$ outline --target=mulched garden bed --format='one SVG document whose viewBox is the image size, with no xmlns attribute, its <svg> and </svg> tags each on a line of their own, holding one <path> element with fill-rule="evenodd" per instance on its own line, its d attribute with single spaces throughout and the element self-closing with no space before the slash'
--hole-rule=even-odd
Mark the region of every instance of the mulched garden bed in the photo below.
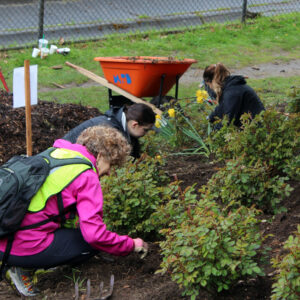
<svg viewBox="0 0 300 300">
<path fill-rule="evenodd" d="M 154 274 L 159 267 L 161 260 L 157 243 L 151 242 L 149 255 L 142 261 L 137 254 L 132 254 L 126 257 L 113 257 L 106 254 L 93 258 L 88 263 L 75 267 L 81 272 L 75 273 L 80 282 L 84 279 L 91 279 L 91 299 L 97 299 L 100 281 L 104 281 L 105 287 L 109 286 L 110 275 L 115 274 L 115 286 L 112 300 L 169 300 L 190 299 L 181 295 L 181 291 L 177 284 L 171 281 L 169 275 L 162 275 Z M 54 140 L 61 137 L 69 130 L 83 121 L 101 114 L 98 109 L 74 104 L 62 104 L 39 101 L 38 105 L 32 107 L 32 128 L 33 154 L 37 153 L 52 145 Z M 25 115 L 24 108 L 12 109 L 12 97 L 0 89 L 0 165 L 14 155 L 26 153 Z M 299 202 L 300 182 L 289 182 L 294 189 L 290 196 L 283 201 L 288 212 L 277 215 L 271 223 L 263 223 L 262 229 L 265 234 L 274 234 L 266 240 L 266 244 L 271 247 L 270 257 L 282 253 L 282 245 L 289 235 L 295 231 L 297 226 L 300 222 L 300 206 Z M 171 177 L 175 176 L 182 181 L 183 187 L 195 184 L 197 188 L 206 183 L 213 173 L 217 171 L 217 165 L 204 160 L 199 156 L 179 156 L 168 160 L 165 170 Z M 53 299 L 57 300 L 74 299 L 75 293 L 71 267 L 64 267 L 39 276 L 38 286 L 42 292 L 38 297 L 32 299 Z M 246 281 L 242 280 L 228 292 L 220 294 L 217 298 L 221 300 L 270 299 L 272 279 L 274 270 L 268 265 L 265 270 L 267 275 Z M 0 284 L 0 299 L 19 299 L 4 280 Z M 80 286 L 80 299 L 86 299 L 85 294 L 86 280 Z M 210 298 L 203 291 L 197 299 L 205 300 Z M 267 220 L 270 216 L 265 215 Z"/>
<path fill-rule="evenodd" d="M 32 144 L 33 154 L 39 153 L 53 144 L 54 140 L 60 138 L 71 129 L 86 120 L 101 114 L 97 108 L 89 107 L 73 104 L 61 104 L 43 101 L 39 101 L 37 105 L 32 106 L 31 112 L 32 132 Z M 25 108 L 12 108 L 13 98 L 5 91 L 0 89 L 0 165 L 14 155 L 26 154 Z"/>
</svg>

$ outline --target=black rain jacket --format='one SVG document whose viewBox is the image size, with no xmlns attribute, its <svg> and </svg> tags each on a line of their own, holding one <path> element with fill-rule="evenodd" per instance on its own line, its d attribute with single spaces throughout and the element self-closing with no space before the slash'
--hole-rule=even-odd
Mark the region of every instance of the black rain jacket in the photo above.
<svg viewBox="0 0 300 300">
<path fill-rule="evenodd" d="M 70 141 L 71 143 L 75 143 L 80 134 L 86 129 L 90 127 L 100 125 L 104 125 L 115 128 L 123 134 L 131 145 L 132 149 L 131 155 L 135 158 L 140 158 L 140 146 L 138 138 L 134 137 L 130 135 L 127 129 L 127 123 L 124 131 L 122 124 L 122 116 L 124 107 L 119 108 L 113 108 L 109 110 L 103 115 L 93 118 L 89 120 L 85 121 L 68 132 L 62 139 Z"/>
<path fill-rule="evenodd" d="M 258 114 L 265 109 L 263 104 L 256 93 L 251 87 L 247 85 L 245 80 L 243 76 L 236 75 L 234 76 L 228 76 L 225 80 L 221 96 L 219 100 L 219 103 L 209 117 L 210 122 L 214 122 L 218 119 L 223 119 L 226 114 L 228 116 L 229 122 L 233 121 L 233 124 L 240 128 L 241 124 L 240 117 L 245 113 L 251 113 L 252 119 Z M 217 123 L 216 129 L 220 129 L 222 125 L 221 123 Z"/>
</svg>

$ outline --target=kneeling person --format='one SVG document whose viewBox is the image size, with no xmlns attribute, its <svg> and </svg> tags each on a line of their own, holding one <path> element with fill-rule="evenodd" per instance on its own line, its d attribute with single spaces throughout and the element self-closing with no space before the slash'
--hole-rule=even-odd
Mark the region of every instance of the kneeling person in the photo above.
<svg viewBox="0 0 300 300">
<path fill-rule="evenodd" d="M 135 103 L 128 107 L 124 106 L 120 108 L 113 108 L 109 110 L 103 115 L 93 118 L 82 123 L 68 132 L 63 138 L 64 139 L 69 141 L 75 143 L 78 137 L 83 130 L 92 126 L 100 125 L 104 125 L 115 128 L 121 132 L 126 138 L 129 143 L 131 144 L 132 148 L 131 156 L 135 158 L 140 157 L 140 145 L 138 139 L 143 136 L 154 126 L 155 120 L 155 114 L 152 109 L 148 105 L 141 103 Z"/>
<path fill-rule="evenodd" d="M 30 280 L 29 271 L 40 268 L 46 269 L 66 264 L 72 265 L 83 262 L 101 251 L 120 256 L 127 255 L 133 251 L 147 251 L 148 246 L 141 238 L 133 239 L 126 235 L 119 235 L 106 229 L 106 225 L 103 221 L 103 197 L 99 177 L 109 174 L 111 166 L 122 166 L 130 152 L 131 148 L 126 139 L 119 131 L 113 128 L 101 126 L 88 127 L 81 133 L 75 144 L 62 139 L 56 140 L 54 144 L 56 156 L 73 157 L 74 153 L 78 156 L 90 161 L 94 167 L 83 171 L 78 169 L 81 165 L 72 165 L 73 178 L 61 176 L 55 180 L 55 172 L 52 173 L 53 182 L 49 175 L 41 189 L 45 189 L 39 195 L 38 201 L 45 203 L 42 209 L 34 213 L 27 212 L 20 227 L 38 223 L 51 218 L 51 221 L 35 228 L 19 231 L 15 234 L 10 254 L 7 261 L 8 269 L 6 274 L 21 295 L 28 296 L 35 296 L 37 292 Z M 66 228 L 61 218 L 53 218 L 59 214 L 59 205 L 62 205 L 65 211 L 66 224 L 71 223 L 75 220 L 75 225 L 70 228 Z M 2 238 L 0 242 L 0 258 L 2 259 L 8 239 Z M 62 186 L 60 194 L 54 194 L 52 190 L 58 185 Z M 36 194 L 31 201 L 36 201 Z"/>
</svg>

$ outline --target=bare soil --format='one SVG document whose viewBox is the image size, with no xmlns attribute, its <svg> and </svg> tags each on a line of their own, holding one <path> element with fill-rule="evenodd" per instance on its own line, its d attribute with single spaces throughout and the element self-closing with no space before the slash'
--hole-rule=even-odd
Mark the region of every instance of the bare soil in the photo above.
<svg viewBox="0 0 300 300">
<path fill-rule="evenodd" d="M 76 267 L 81 273 L 76 273 L 76 277 L 80 276 L 79 281 L 84 280 L 80 286 L 80 300 L 86 299 L 86 280 L 91 279 L 91 299 L 99 299 L 99 285 L 102 280 L 107 288 L 111 274 L 115 275 L 115 285 L 112 300 L 177 300 L 190 298 L 181 296 L 182 292 L 177 284 L 172 281 L 169 275 L 159 275 L 155 273 L 161 261 L 158 243 L 153 240 L 150 244 L 150 253 L 143 261 L 135 253 L 125 257 L 115 257 L 105 254 L 93 258 L 89 262 Z M 40 101 L 32 110 L 32 132 L 34 153 L 39 152 L 52 145 L 54 140 L 61 137 L 71 128 L 85 120 L 101 114 L 97 109 L 71 104 L 59 104 Z M 14 155 L 26 152 L 25 135 L 25 113 L 23 108 L 12 109 L 12 97 L 0 89 L 0 165 Z M 285 199 L 283 204 L 287 207 L 288 211 L 276 216 L 271 223 L 263 223 L 261 230 L 266 234 L 273 234 L 265 243 L 271 247 L 270 258 L 283 252 L 282 245 L 289 235 L 295 231 L 300 219 L 300 206 L 299 202 L 300 182 L 292 181 L 291 185 L 294 189 L 290 196 Z M 200 186 L 206 183 L 213 173 L 217 171 L 217 165 L 197 156 L 183 156 L 170 159 L 164 169 L 172 179 L 176 175 L 182 182 L 183 187 L 194 184 Z M 32 298 L 37 300 L 48 299 L 62 300 L 75 298 L 74 282 L 68 277 L 72 277 L 72 267 L 65 266 L 48 273 L 39 275 L 37 286 L 41 291 L 41 295 Z M 270 299 L 272 279 L 275 271 L 267 264 L 265 268 L 267 276 L 241 281 L 227 292 L 221 294 L 216 298 L 221 300 Z M 2 281 L 0 285 L 0 299 L 20 299 L 6 282 Z M 203 291 L 197 299 L 202 300 L 210 299 L 208 295 Z M 269 219 L 270 216 L 265 215 L 264 218 Z"/>
</svg>

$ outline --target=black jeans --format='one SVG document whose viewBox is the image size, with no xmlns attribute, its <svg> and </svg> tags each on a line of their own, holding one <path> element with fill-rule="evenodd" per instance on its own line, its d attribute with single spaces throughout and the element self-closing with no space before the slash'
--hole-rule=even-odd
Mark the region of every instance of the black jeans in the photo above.
<svg viewBox="0 0 300 300">
<path fill-rule="evenodd" d="M 74 265 L 82 262 L 94 256 L 99 252 L 91 247 L 83 238 L 80 229 L 70 229 L 62 228 L 55 231 L 54 235 L 54 239 L 51 245 L 43 251 L 37 254 L 28 256 L 21 256 L 9 255 L 8 262 L 8 266 L 15 266 L 27 268 L 42 268 L 46 269 L 60 265 L 69 264 Z M 4 252 L 0 252 L 0 257 L 2 260 L 3 253 Z"/>
</svg>

